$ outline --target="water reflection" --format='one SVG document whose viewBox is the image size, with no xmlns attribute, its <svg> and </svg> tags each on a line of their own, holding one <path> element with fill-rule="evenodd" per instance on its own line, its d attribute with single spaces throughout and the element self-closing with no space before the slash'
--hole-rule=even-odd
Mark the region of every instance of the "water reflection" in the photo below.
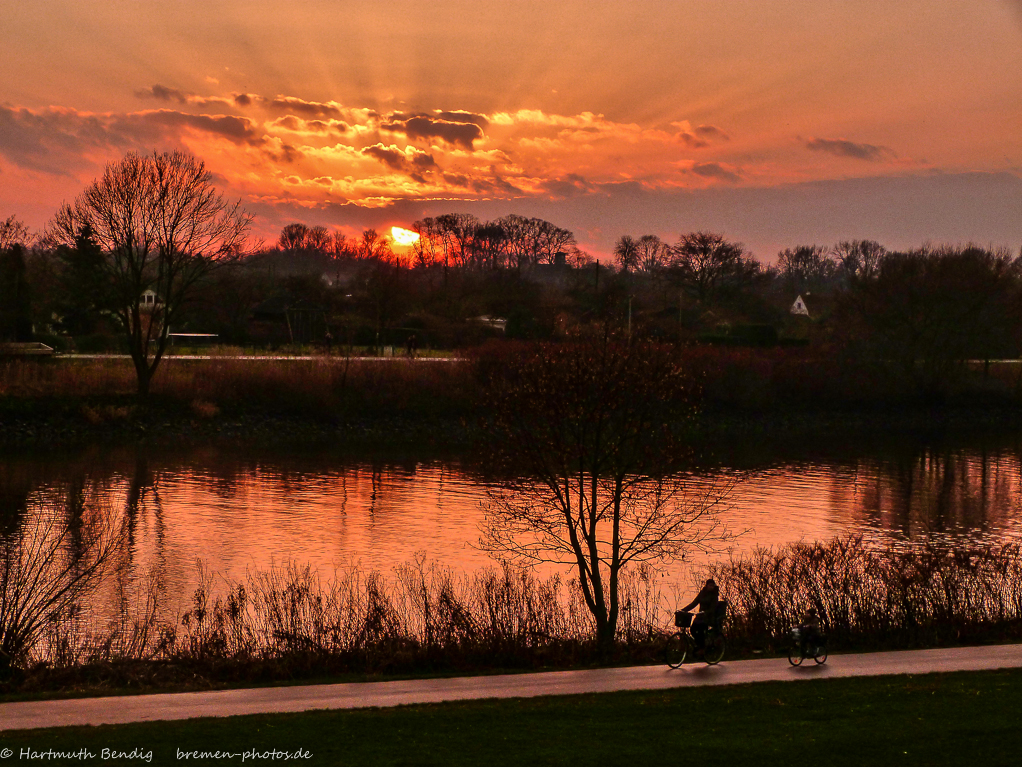
<svg viewBox="0 0 1022 767">
<path fill-rule="evenodd" d="M 112 508 L 122 513 L 127 535 L 106 599 L 117 604 L 149 573 L 158 573 L 167 596 L 180 599 L 196 585 L 196 560 L 227 579 L 243 578 L 247 570 L 291 560 L 310 564 L 324 574 L 353 562 L 386 571 L 420 553 L 463 571 L 490 565 L 489 557 L 475 548 L 489 474 L 472 462 L 423 458 L 364 460 L 328 453 L 270 455 L 207 448 L 180 452 L 94 449 L 70 455 L 0 457 L 0 537 L 16 536 L 29 517 L 59 508 L 73 528 L 90 508 Z M 735 543 L 739 551 L 800 540 L 824 539 L 849 531 L 914 538 L 934 533 L 982 538 L 1020 535 L 1018 500 L 1022 475 L 1019 445 L 990 439 L 977 444 L 844 447 L 842 454 L 784 455 L 749 459 L 733 453 L 726 464 L 705 467 L 699 476 L 726 473 L 740 477 L 728 523 L 735 530 L 748 532 Z"/>
<path fill-rule="evenodd" d="M 851 483 L 835 486 L 835 505 L 852 508 L 859 523 L 912 538 L 935 534 L 970 535 L 976 537 L 1017 535 L 1019 531 L 1018 499 L 1022 483 L 1022 465 L 1016 450 L 982 448 L 975 450 L 922 448 L 915 454 L 880 460 L 863 460 Z"/>
</svg>

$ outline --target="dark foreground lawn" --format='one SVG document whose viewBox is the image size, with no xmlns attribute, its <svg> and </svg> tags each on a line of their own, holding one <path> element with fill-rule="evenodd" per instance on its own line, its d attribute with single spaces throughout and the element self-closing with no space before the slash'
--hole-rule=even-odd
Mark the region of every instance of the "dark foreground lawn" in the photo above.
<svg viewBox="0 0 1022 767">
<path fill-rule="evenodd" d="M 657 764 L 729 765 L 1014 765 L 1022 761 L 1022 670 L 760 684 L 725 687 L 445 704 L 347 712 L 327 712 L 0 733 L 0 765 L 43 761 L 80 764 L 140 764 L 151 750 L 151 764 L 253 764 L 290 763 L 325 765 L 626 765 L 630 767 Z M 23 750 L 91 751 L 96 758 L 74 759 L 22 755 Z M 219 759 L 183 758 L 188 751 L 234 752 Z M 103 749 L 140 754 L 144 758 L 104 758 Z M 295 760 L 292 753 L 301 749 L 312 756 Z M 264 756 L 243 758 L 243 752 L 255 749 Z"/>
</svg>

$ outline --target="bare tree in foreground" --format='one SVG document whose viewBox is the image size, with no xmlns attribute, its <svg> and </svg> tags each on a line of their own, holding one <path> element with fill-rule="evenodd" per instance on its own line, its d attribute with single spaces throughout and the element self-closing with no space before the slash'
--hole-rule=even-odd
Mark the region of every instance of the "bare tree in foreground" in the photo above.
<svg viewBox="0 0 1022 767">
<path fill-rule="evenodd" d="M 52 624 L 69 618 L 93 591 L 116 553 L 123 538 L 123 529 L 114 514 L 91 509 L 73 516 L 65 509 L 52 509 L 33 514 L 21 530 L 0 538 L 0 672 L 24 664 Z"/>
<path fill-rule="evenodd" d="M 170 327 L 180 319 L 181 312 L 197 283 L 215 269 L 239 258 L 252 217 L 240 209 L 240 203 L 228 203 L 213 185 L 212 175 L 201 160 L 180 152 L 145 155 L 130 153 L 119 162 L 108 165 L 102 178 L 94 182 L 72 204 L 64 204 L 51 224 L 50 235 L 56 242 L 71 245 L 86 226 L 106 255 L 103 265 L 116 298 L 116 311 L 126 330 L 131 356 L 136 370 L 139 395 L 147 395 L 154 374 L 165 351 Z"/>
<path fill-rule="evenodd" d="M 622 571 L 639 562 L 665 563 L 695 548 L 705 548 L 729 536 L 717 517 L 729 498 L 730 485 L 703 487 L 696 492 L 676 473 L 685 451 L 677 436 L 692 411 L 693 384 L 671 347 L 651 344 L 624 345 L 604 336 L 555 345 L 536 345 L 513 348 L 498 357 L 480 360 L 495 452 L 516 479 L 504 480 L 490 495 L 481 543 L 487 551 L 521 564 L 557 563 L 570 565 L 576 573 L 582 596 L 595 621 L 597 639 L 604 647 L 614 640 L 620 612 L 619 587 Z"/>
</svg>

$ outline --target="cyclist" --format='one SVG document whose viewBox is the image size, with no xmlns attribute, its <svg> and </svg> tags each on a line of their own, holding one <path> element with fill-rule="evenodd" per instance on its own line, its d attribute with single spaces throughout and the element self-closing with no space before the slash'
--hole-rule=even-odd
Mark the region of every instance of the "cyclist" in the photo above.
<svg viewBox="0 0 1022 767">
<path fill-rule="evenodd" d="M 719 589 L 713 578 L 708 578 L 696 597 L 691 603 L 682 609 L 686 613 L 698 604 L 699 610 L 694 619 L 690 628 L 698 651 L 703 651 L 705 647 L 706 633 L 715 614 L 719 598 Z"/>
<path fill-rule="evenodd" d="M 800 629 L 800 642 L 802 654 L 805 655 L 808 648 L 819 643 L 821 637 L 820 630 L 820 622 L 817 610 L 813 607 L 809 607 L 804 615 Z"/>
</svg>

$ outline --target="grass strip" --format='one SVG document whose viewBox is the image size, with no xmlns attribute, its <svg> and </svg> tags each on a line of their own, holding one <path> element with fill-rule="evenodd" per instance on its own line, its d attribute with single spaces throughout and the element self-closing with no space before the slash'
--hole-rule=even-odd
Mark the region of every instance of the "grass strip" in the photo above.
<svg viewBox="0 0 1022 767">
<path fill-rule="evenodd" d="M 412 706 L 386 709 L 256 716 L 0 733 L 0 749 L 10 749 L 13 763 L 27 747 L 37 752 L 90 750 L 96 760 L 73 760 L 77 764 L 112 764 L 119 760 L 102 759 L 102 750 L 152 752 L 151 764 L 241 764 L 244 751 L 291 753 L 302 750 L 312 755 L 296 763 L 332 765 L 628 765 L 691 760 L 700 765 L 883 764 L 912 765 L 961 765 L 963 758 L 984 765 L 1017 764 L 1022 743 L 1018 712 L 1022 709 L 1022 669 L 745 685 Z M 195 751 L 235 753 L 235 757 L 181 759 L 182 754 Z M 286 760 L 248 757 L 244 763 L 273 763 Z"/>
</svg>

